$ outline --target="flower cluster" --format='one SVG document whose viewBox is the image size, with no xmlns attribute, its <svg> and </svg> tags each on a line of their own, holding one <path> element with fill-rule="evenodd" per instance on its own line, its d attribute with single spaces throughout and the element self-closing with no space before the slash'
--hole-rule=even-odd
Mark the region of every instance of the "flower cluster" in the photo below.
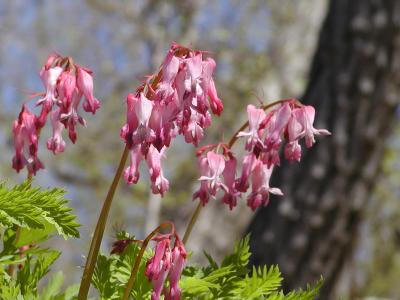
<svg viewBox="0 0 400 300">
<path fill-rule="evenodd" d="M 270 187 L 269 181 L 274 167 L 280 165 L 280 158 L 279 153 L 285 139 L 287 139 L 284 149 L 284 157 L 290 161 L 301 161 L 301 148 L 299 141 L 304 137 L 306 148 L 311 147 L 315 141 L 314 135 L 327 135 L 331 133 L 324 129 L 314 129 L 313 124 L 316 110 L 311 106 L 304 106 L 294 99 L 288 99 L 277 102 L 277 107 L 266 113 L 263 108 L 258 108 L 249 104 L 247 108 L 248 118 L 248 131 L 240 131 L 234 138 L 242 137 L 247 139 L 245 146 L 246 153 L 242 161 L 241 175 L 236 179 L 237 161 L 228 144 L 222 144 L 205 146 L 198 151 L 198 162 L 201 175 L 199 179 L 201 181 L 200 188 L 194 193 L 193 198 L 199 198 L 204 205 L 208 202 L 210 197 L 215 198 L 218 190 L 222 190 L 224 194 L 222 202 L 228 204 L 231 209 L 237 205 L 237 198 L 248 191 L 251 182 L 251 191 L 247 198 L 247 204 L 253 211 L 262 205 L 266 206 L 269 201 L 269 194 L 284 195 L 279 188 Z M 218 155 L 218 149 L 222 149 L 222 153 Z"/>
<path fill-rule="evenodd" d="M 174 235 L 170 234 L 162 234 L 152 239 L 157 242 L 154 255 L 147 263 L 145 273 L 146 277 L 150 280 L 153 286 L 153 289 L 151 297 L 152 300 L 159 300 L 162 292 L 164 295 L 164 299 L 169 300 L 179 300 L 181 295 L 181 291 L 178 285 L 179 280 L 184 267 L 187 255 L 185 248 L 176 233 Z M 163 289 L 167 276 L 169 280 L 169 286 Z M 174 236 L 174 245 L 171 251 L 171 240 Z"/>
<path fill-rule="evenodd" d="M 37 155 L 39 134 L 41 130 L 45 125 L 49 115 L 53 132 L 52 137 L 47 140 L 47 148 L 55 154 L 63 152 L 65 148 L 65 141 L 63 140 L 62 133 L 63 128 L 67 129 L 70 140 L 75 143 L 77 137 L 76 130 L 76 126 L 79 122 L 82 126 L 86 126 L 86 122 L 78 112 L 79 106 L 83 97 L 85 99 L 82 106 L 85 111 L 94 114 L 100 106 L 100 102 L 93 96 L 93 84 L 92 71 L 86 68 L 73 63 L 73 60 L 69 57 L 63 57 L 58 54 L 53 54 L 48 57 L 46 64 L 42 68 L 40 72 L 40 77 L 46 90 L 45 93 L 35 94 L 43 97 L 36 102 L 36 106 L 41 106 L 41 111 L 39 117 L 29 111 L 28 107 L 24 104 L 18 118 L 14 121 L 13 128 L 15 151 L 15 155 L 13 159 L 13 168 L 18 172 L 26 166 L 29 173 L 35 175 L 38 170 L 44 168 Z"/>
<path fill-rule="evenodd" d="M 169 186 L 168 180 L 164 177 L 160 161 L 166 150 L 170 145 L 172 139 L 179 134 L 183 135 L 187 143 L 191 143 L 197 146 L 199 141 L 203 138 L 203 129 L 211 125 L 211 118 L 210 111 L 219 116 L 223 109 L 222 101 L 218 98 L 212 75 L 216 65 L 215 61 L 211 58 L 203 58 L 203 52 L 192 50 L 173 43 L 157 74 L 149 76 L 145 83 L 133 94 L 127 95 L 127 122 L 121 130 L 121 137 L 125 142 L 130 151 L 130 166 L 124 171 L 124 177 L 128 184 L 138 183 L 139 177 L 138 166 L 143 159 L 149 167 L 153 193 L 163 195 Z"/>
</svg>

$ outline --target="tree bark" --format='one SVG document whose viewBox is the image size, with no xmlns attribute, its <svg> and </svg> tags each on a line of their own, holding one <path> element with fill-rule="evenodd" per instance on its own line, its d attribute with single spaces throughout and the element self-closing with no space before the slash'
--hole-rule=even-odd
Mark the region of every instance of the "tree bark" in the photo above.
<svg viewBox="0 0 400 300">
<path fill-rule="evenodd" d="M 303 103 L 313 105 L 317 112 L 316 127 L 332 130 L 332 136 L 320 138 L 315 146 L 308 151 L 304 150 L 301 163 L 292 165 L 285 163 L 274 171 L 272 186 L 281 187 L 285 195 L 282 199 L 273 198 L 269 206 L 258 211 L 247 230 L 251 233 L 252 264 L 278 264 L 283 272 L 286 289 L 301 287 L 318 279 L 323 275 L 324 281 L 320 299 L 334 299 L 334 288 L 343 267 L 357 239 L 357 230 L 369 197 L 379 174 L 385 139 L 388 135 L 396 117 L 396 109 L 400 96 L 400 0 L 331 0 L 323 26 L 309 76 L 309 82 L 303 97 Z"/>
</svg>

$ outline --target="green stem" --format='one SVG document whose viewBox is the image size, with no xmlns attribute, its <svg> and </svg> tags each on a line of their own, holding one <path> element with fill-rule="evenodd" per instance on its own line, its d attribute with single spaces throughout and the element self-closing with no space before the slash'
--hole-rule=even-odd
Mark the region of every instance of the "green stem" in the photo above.
<svg viewBox="0 0 400 300">
<path fill-rule="evenodd" d="M 15 233 L 16 231 L 15 236 L 14 244 L 16 245 L 18 242 L 20 235 L 21 231 L 21 227 L 17 225 L 14 226 L 16 226 Z M 14 272 L 15 266 L 16 265 L 12 264 L 8 266 L 7 273 L 10 277 L 12 277 Z"/>
<path fill-rule="evenodd" d="M 174 230 L 174 226 L 173 225 L 170 221 L 165 221 L 167 222 L 164 222 L 160 225 L 147 236 L 143 242 L 140 250 L 137 257 L 136 257 L 134 265 L 132 269 L 130 277 L 125 288 L 124 294 L 123 295 L 122 300 L 128 300 L 131 291 L 134 283 L 136 279 L 137 275 L 143 256 L 148 245 L 148 244 L 155 234 L 156 234 L 162 229 L 166 227 L 171 227 L 172 232 Z"/>
<path fill-rule="evenodd" d="M 192 215 L 192 216 L 184 234 L 183 243 L 186 244 L 188 240 L 194 226 L 202 209 L 203 205 L 200 201 L 199 203 Z M 242 131 L 248 127 L 249 123 L 247 120 L 233 135 L 229 141 L 228 144 L 228 148 L 232 148 L 238 139 L 237 134 Z M 262 109 L 266 110 L 276 105 L 285 103 L 286 102 L 292 102 L 295 100 L 293 99 L 282 99 L 263 106 L 262 105 Z"/>
<path fill-rule="evenodd" d="M 202 209 L 203 205 L 200 200 L 192 216 L 185 232 L 184 236 L 182 240 L 183 244 L 186 244 L 193 228 L 195 224 Z"/>
<path fill-rule="evenodd" d="M 78 300 L 86 300 L 88 295 L 92 277 L 94 270 L 104 231 L 113 198 L 124 169 L 125 164 L 129 153 L 129 148 L 126 146 L 120 160 L 119 165 L 111 185 L 110 186 L 105 200 L 99 217 L 91 243 L 90 248 L 86 262 L 85 268 L 82 276 L 80 288 L 78 296 Z"/>
</svg>

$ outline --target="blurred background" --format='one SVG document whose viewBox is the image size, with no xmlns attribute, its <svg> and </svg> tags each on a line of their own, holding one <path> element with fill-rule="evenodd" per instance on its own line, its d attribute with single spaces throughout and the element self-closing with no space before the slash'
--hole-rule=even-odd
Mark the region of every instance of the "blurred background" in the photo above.
<svg viewBox="0 0 400 300">
<path fill-rule="evenodd" d="M 23 103 L 29 101 L 28 92 L 44 91 L 38 73 L 48 54 L 54 51 L 73 57 L 76 62 L 94 71 L 95 96 L 101 100 L 102 106 L 96 116 L 86 116 L 88 128 L 79 128 L 77 145 L 68 144 L 65 153 L 56 157 L 47 151 L 44 143 L 51 132 L 43 131 L 39 154 L 47 169 L 36 176 L 35 182 L 46 187 L 64 186 L 81 223 L 81 239 L 72 241 L 55 240 L 53 246 L 64 251 L 56 269 L 64 270 L 69 283 L 79 281 L 84 260 L 99 212 L 124 146 L 118 132 L 125 121 L 125 96 L 137 87 L 146 75 L 157 69 L 172 41 L 211 52 L 217 63 L 215 82 L 225 107 L 222 117 L 215 120 L 202 144 L 230 136 L 246 120 L 245 105 L 291 97 L 298 97 L 317 108 L 317 128 L 328 128 L 334 136 L 318 140 L 316 147 L 304 155 L 301 163 L 296 166 L 284 164 L 274 175 L 275 186 L 281 187 L 286 196 L 281 199 L 272 198 L 271 205 L 253 214 L 243 203 L 232 211 L 216 202 L 206 207 L 203 211 L 188 246 L 195 253 L 193 260 L 201 261 L 202 248 L 219 259 L 230 250 L 234 242 L 250 231 L 254 264 L 278 263 L 285 275 L 287 288 L 302 286 L 319 278 L 322 273 L 326 281 L 321 299 L 365 299 L 372 297 L 400 299 L 400 255 L 400 137 L 399 119 L 400 65 L 400 8 L 397 0 L 317 0 L 297 1 L 285 0 L 213 1 L 209 0 L 167 1 L 156 0 L 114 1 L 89 0 L 81 1 L 60 0 L 12 1 L 0 0 L 0 140 L 2 144 L 0 162 L 0 180 L 7 180 L 11 184 L 23 181 L 25 174 L 17 175 L 11 167 L 13 152 L 11 126 Z M 113 205 L 101 251 L 108 252 L 116 229 L 124 228 L 141 239 L 163 219 L 173 219 L 182 233 L 196 204 L 191 201 L 191 195 L 196 186 L 197 173 L 193 147 L 179 140 L 169 151 L 165 167 L 172 188 L 163 199 L 150 194 L 146 170 L 139 184 L 131 187 L 121 183 Z"/>
</svg>

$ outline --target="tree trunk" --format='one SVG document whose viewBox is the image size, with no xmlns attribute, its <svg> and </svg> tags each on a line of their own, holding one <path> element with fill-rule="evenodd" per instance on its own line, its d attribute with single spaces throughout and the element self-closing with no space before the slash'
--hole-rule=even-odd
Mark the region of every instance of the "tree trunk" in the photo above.
<svg viewBox="0 0 400 300">
<path fill-rule="evenodd" d="M 291 165 L 284 163 L 274 171 L 272 186 L 281 187 L 285 195 L 282 199 L 273 198 L 269 206 L 258 211 L 247 230 L 251 232 L 252 264 L 278 264 L 284 275 L 286 289 L 302 287 L 324 276 L 324 283 L 320 299 L 333 299 L 335 284 L 357 238 L 357 228 L 379 172 L 385 141 L 396 117 L 396 109 L 400 96 L 400 0 L 331 0 L 309 76 L 309 83 L 303 98 L 303 103 L 313 105 L 317 111 L 316 128 L 326 128 L 332 131 L 332 136 L 320 138 L 312 149 L 304 152 L 301 163 Z"/>
</svg>

